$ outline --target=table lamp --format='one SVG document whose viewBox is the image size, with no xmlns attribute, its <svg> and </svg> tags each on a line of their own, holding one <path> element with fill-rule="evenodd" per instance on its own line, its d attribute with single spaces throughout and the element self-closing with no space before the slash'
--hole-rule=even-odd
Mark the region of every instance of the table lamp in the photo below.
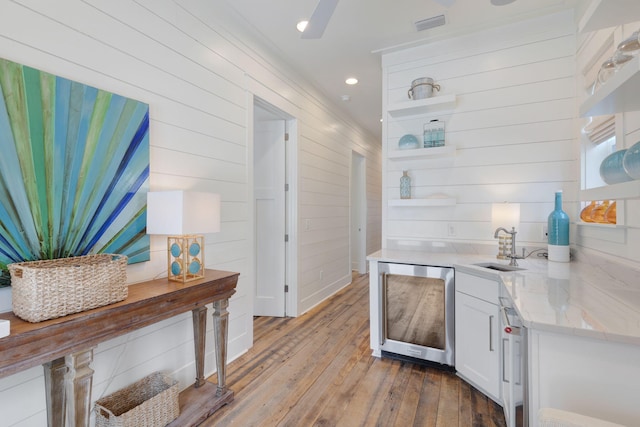
<svg viewBox="0 0 640 427">
<path fill-rule="evenodd" d="M 512 203 L 505 202 L 501 203 L 492 203 L 492 229 L 494 230 L 502 226 L 508 230 L 515 229 L 519 229 L 520 221 L 520 203 Z"/>
<path fill-rule="evenodd" d="M 220 231 L 220 195 L 212 193 L 183 191 L 177 191 L 147 192 L 147 234 L 167 235 L 167 259 L 168 279 L 180 282 L 187 282 L 204 277 L 204 234 Z"/>
</svg>

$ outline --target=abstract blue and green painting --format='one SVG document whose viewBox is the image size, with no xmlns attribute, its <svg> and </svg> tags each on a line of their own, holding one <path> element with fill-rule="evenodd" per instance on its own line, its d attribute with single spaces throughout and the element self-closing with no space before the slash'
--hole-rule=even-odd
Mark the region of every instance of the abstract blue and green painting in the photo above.
<svg viewBox="0 0 640 427">
<path fill-rule="evenodd" d="M 6 271 L 6 264 L 28 260 L 50 259 L 99 253 L 115 253 L 128 255 L 130 264 L 149 260 L 149 239 L 146 233 L 146 196 L 149 178 L 149 109 L 147 104 L 9 61 L 0 59 L 0 268 Z"/>
</svg>

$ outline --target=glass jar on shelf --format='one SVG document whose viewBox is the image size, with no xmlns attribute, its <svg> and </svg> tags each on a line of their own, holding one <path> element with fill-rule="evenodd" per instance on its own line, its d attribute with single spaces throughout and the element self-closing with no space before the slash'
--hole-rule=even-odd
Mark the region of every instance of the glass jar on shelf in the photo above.
<svg viewBox="0 0 640 427">
<path fill-rule="evenodd" d="M 445 145 L 445 129 L 444 122 L 437 119 L 433 119 L 428 123 L 424 124 L 423 139 L 424 148 L 440 147 Z"/>
</svg>

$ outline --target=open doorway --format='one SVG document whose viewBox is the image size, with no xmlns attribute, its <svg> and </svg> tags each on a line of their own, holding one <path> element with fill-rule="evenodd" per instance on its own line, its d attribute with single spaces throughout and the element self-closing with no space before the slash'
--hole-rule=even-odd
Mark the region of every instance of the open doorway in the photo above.
<svg viewBox="0 0 640 427">
<path fill-rule="evenodd" d="M 290 128 L 296 123 L 290 116 L 260 98 L 255 98 L 253 105 L 253 175 L 252 179 L 253 195 L 254 282 L 253 305 L 253 316 L 271 316 L 280 317 L 287 316 L 295 307 L 290 302 L 291 255 L 296 252 L 290 249 L 292 232 L 291 215 L 291 205 L 296 202 L 289 189 L 290 170 L 288 158 L 290 139 Z"/>
<path fill-rule="evenodd" d="M 351 163 L 350 196 L 350 247 L 351 267 L 352 271 L 356 271 L 360 274 L 364 274 L 367 272 L 366 261 L 366 222 L 367 218 L 366 187 L 366 158 L 362 155 L 352 150 Z"/>
</svg>

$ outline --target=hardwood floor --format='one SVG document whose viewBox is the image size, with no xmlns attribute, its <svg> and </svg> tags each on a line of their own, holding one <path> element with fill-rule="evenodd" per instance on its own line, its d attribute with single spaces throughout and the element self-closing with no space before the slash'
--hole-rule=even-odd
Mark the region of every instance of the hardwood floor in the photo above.
<svg viewBox="0 0 640 427">
<path fill-rule="evenodd" d="M 505 426 L 502 408 L 452 373 L 405 362 L 372 357 L 369 345 L 369 316 L 368 275 L 355 276 L 352 284 L 311 311 L 297 318 L 278 318 L 260 317 L 254 319 L 254 346 L 243 356 L 229 364 L 227 372 L 227 384 L 235 393 L 235 402 L 222 408 L 201 425 L 205 427 L 218 426 L 381 426 L 460 427 Z M 215 374 L 210 380 L 216 382 Z"/>
</svg>

